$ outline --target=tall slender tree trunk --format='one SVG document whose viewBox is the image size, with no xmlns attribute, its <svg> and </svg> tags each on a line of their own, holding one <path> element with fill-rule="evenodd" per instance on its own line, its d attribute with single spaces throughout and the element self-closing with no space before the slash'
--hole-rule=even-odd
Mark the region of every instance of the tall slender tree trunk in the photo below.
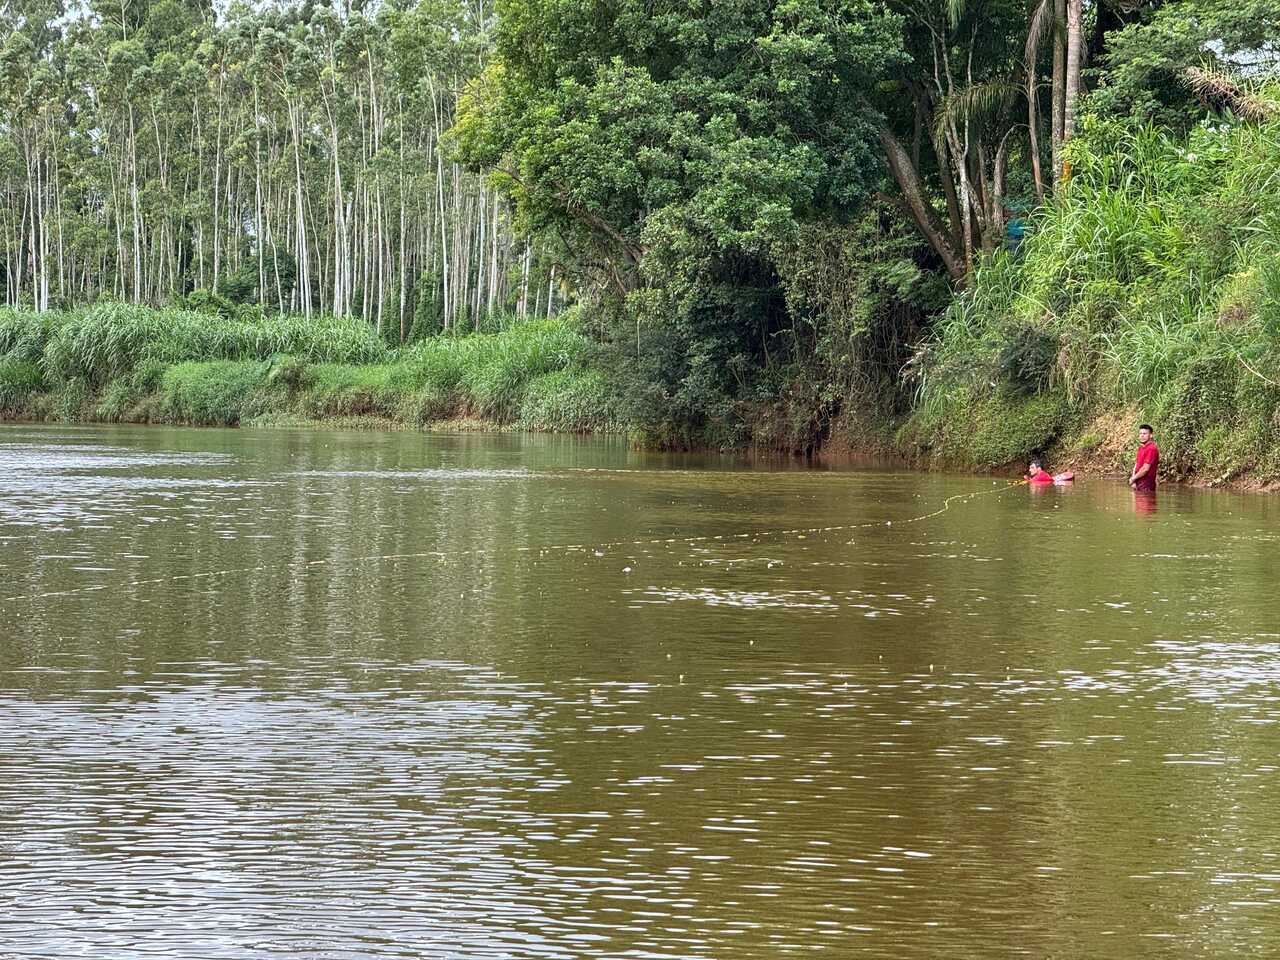
<svg viewBox="0 0 1280 960">
<path fill-rule="evenodd" d="M 493 226 L 491 239 L 490 266 L 486 307 L 487 313 L 492 314 L 494 310 L 499 271 L 498 224 L 498 193 L 495 189 L 493 200 L 492 221 Z"/>
<path fill-rule="evenodd" d="M 306 210 L 301 161 L 300 129 L 301 125 L 301 106 L 290 102 L 289 107 L 293 144 L 296 196 L 296 222 L 295 227 L 297 270 L 297 281 L 299 306 L 305 316 L 311 317 L 311 288 L 306 223 Z"/>
<path fill-rule="evenodd" d="M 518 311 L 521 319 L 528 319 L 528 298 L 531 260 L 532 252 L 530 242 L 526 239 L 523 259 L 520 294 Z"/>
<path fill-rule="evenodd" d="M 1065 31 L 1067 4 L 1068 0 L 1054 0 L 1052 103 L 1052 148 L 1053 178 L 1055 183 L 1061 174 L 1061 150 L 1064 138 L 1065 120 L 1065 93 L 1067 69 L 1067 45 Z"/>
<path fill-rule="evenodd" d="M 1067 6 L 1066 26 L 1067 30 L 1066 63 L 1063 115 L 1063 144 L 1067 142 L 1074 136 L 1076 114 L 1080 90 L 1080 83 L 1084 49 L 1083 22 L 1083 0 L 1066 0 Z M 1060 175 L 1063 180 L 1070 178 L 1070 171 L 1065 161 L 1060 169 Z"/>
<path fill-rule="evenodd" d="M 220 74 L 218 89 L 219 106 L 216 120 L 215 151 L 213 178 L 212 268 L 211 287 L 216 292 L 219 286 L 220 276 L 220 233 L 221 219 L 220 214 L 222 154 L 224 118 L 223 108 L 224 98 L 224 87 L 223 78 Z"/>
</svg>

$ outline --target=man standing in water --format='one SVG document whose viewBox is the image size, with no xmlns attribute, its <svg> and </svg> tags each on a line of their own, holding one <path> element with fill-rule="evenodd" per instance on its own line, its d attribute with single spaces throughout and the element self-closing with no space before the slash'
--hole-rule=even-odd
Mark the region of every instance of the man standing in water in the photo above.
<svg viewBox="0 0 1280 960">
<path fill-rule="evenodd" d="M 1136 492 L 1154 492 L 1156 488 L 1157 472 L 1159 461 L 1159 450 L 1153 439 L 1153 428 L 1148 424 L 1142 424 L 1139 428 L 1139 445 L 1133 470 L 1129 479 L 1129 484 Z"/>
</svg>

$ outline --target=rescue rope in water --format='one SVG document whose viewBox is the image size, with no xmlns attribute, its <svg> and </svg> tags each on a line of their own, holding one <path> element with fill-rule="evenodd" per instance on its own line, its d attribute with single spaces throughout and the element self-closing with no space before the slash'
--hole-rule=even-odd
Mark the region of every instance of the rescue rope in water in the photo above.
<svg viewBox="0 0 1280 960">
<path fill-rule="evenodd" d="M 1002 486 L 947 497 L 939 508 L 929 513 L 901 520 L 867 521 L 849 524 L 764 530 L 686 537 L 663 537 L 599 542 L 592 544 L 555 544 L 539 546 L 527 545 L 505 548 L 506 552 L 537 553 L 614 549 L 626 547 L 724 542 L 765 537 L 784 537 L 916 524 L 945 514 L 954 503 L 967 501 L 984 495 L 999 494 L 1027 482 L 1018 480 Z M 278 568 L 279 564 L 260 564 L 253 566 L 145 579 L 116 584 L 98 584 L 58 591 L 3 597 L 0 602 L 8 603 L 76 595 L 107 590 L 124 590 L 144 586 L 193 581 Z M 483 547 L 448 551 L 436 550 L 406 553 L 318 559 L 290 565 L 308 568 L 341 564 L 418 559 L 444 559 L 486 555 L 496 552 L 497 548 Z"/>
</svg>

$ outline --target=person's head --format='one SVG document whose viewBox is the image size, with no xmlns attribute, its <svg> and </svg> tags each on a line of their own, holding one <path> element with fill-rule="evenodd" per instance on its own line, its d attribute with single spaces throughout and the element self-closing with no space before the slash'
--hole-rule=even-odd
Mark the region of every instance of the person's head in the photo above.
<svg viewBox="0 0 1280 960">
<path fill-rule="evenodd" d="M 1031 459 L 1029 466 L 1029 474 L 1034 476 L 1041 472 L 1043 469 L 1040 459 Z"/>
<path fill-rule="evenodd" d="M 1154 433 L 1154 431 L 1151 425 L 1144 423 L 1139 426 L 1138 434 L 1140 443 L 1144 444 L 1152 440 Z"/>
</svg>

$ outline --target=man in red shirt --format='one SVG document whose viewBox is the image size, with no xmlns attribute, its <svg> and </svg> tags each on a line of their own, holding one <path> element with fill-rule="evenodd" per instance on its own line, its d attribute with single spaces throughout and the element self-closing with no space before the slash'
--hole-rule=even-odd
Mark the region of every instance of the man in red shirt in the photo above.
<svg viewBox="0 0 1280 960">
<path fill-rule="evenodd" d="M 1054 480 L 1053 476 L 1044 471 L 1039 460 L 1032 460 L 1029 465 L 1029 472 L 1023 477 L 1027 482 L 1033 484 L 1052 484 Z"/>
<path fill-rule="evenodd" d="M 1156 490 L 1157 473 L 1159 461 L 1159 450 L 1153 439 L 1153 428 L 1148 424 L 1142 424 L 1139 428 L 1139 445 L 1133 470 L 1129 479 L 1129 484 L 1135 491 L 1152 492 Z"/>
</svg>

